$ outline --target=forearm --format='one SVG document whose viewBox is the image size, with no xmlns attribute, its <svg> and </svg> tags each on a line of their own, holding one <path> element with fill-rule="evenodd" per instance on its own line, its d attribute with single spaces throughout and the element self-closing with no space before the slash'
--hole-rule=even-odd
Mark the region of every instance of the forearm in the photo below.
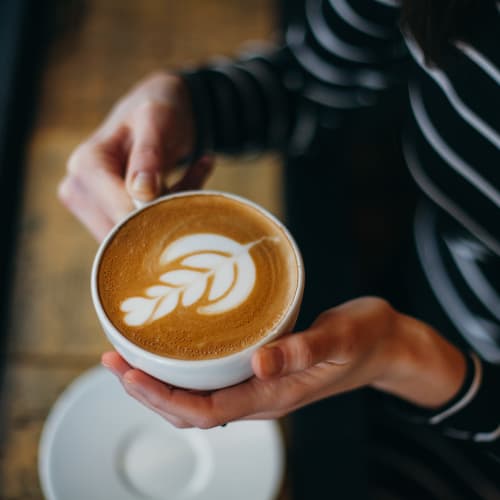
<svg viewBox="0 0 500 500">
<path fill-rule="evenodd" d="M 244 59 L 210 65 L 182 73 L 192 98 L 197 141 L 194 154 L 209 151 L 235 154 L 268 150 L 286 150 L 288 142 L 294 128 L 298 95 L 285 86 L 282 73 L 286 67 L 292 68 L 293 64 L 286 49 Z"/>
</svg>

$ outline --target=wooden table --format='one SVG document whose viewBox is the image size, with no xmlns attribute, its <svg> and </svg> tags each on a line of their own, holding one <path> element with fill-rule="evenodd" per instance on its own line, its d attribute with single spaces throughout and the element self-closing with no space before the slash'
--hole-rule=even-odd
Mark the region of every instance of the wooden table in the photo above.
<svg viewBox="0 0 500 500">
<path fill-rule="evenodd" d="M 179 67 L 183 64 L 204 61 L 212 55 L 233 55 L 244 41 L 251 39 L 270 39 L 274 28 L 271 0 L 186 0 L 181 2 L 158 0 L 90 0 L 85 2 L 60 2 L 61 7 L 72 8 L 61 14 L 63 30 L 54 42 L 43 78 L 39 114 L 29 150 L 13 290 L 13 310 L 9 331 L 10 345 L 4 397 L 7 403 L 5 440 L 0 458 L 0 498 L 25 500 L 42 498 L 37 469 L 38 442 L 45 419 L 58 395 L 78 375 L 99 362 L 100 353 L 109 347 L 95 317 L 89 295 L 89 274 L 96 243 L 71 215 L 65 211 L 56 198 L 57 185 L 64 173 L 66 160 L 72 149 L 97 126 L 118 96 L 143 75 L 160 67 Z M 228 190 L 248 197 L 281 215 L 280 165 L 276 158 L 267 156 L 257 159 L 223 160 L 209 184 L 211 188 Z M 284 490 L 279 499 L 289 498 Z"/>
</svg>

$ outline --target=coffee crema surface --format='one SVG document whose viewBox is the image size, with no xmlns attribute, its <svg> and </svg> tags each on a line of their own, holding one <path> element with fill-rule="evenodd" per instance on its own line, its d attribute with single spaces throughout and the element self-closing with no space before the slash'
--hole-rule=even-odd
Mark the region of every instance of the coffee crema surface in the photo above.
<svg viewBox="0 0 500 500">
<path fill-rule="evenodd" d="M 98 289 L 101 303 L 110 321 L 130 341 L 151 352 L 173 358 L 192 360 L 212 359 L 236 353 L 259 341 L 283 319 L 293 300 L 298 286 L 298 263 L 291 243 L 282 229 L 257 209 L 231 198 L 215 194 L 195 194 L 168 199 L 146 208 L 125 222 L 105 248 L 98 271 Z"/>
</svg>

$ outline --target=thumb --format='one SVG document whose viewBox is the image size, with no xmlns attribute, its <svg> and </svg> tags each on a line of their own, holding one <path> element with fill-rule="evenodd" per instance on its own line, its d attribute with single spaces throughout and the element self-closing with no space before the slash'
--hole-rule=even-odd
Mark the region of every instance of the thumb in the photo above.
<svg viewBox="0 0 500 500">
<path fill-rule="evenodd" d="M 252 359 L 252 365 L 254 372 L 258 378 L 263 379 L 273 378 L 301 371 L 334 357 L 339 343 L 333 331 L 315 326 L 305 331 L 292 334 L 264 346 L 255 353 Z"/>
<path fill-rule="evenodd" d="M 129 158 L 126 176 L 126 184 L 128 192 L 132 198 L 142 201 L 150 201 L 162 193 L 163 174 L 169 163 L 163 137 L 160 129 L 153 124 L 140 124 L 133 134 L 133 141 Z"/>
</svg>

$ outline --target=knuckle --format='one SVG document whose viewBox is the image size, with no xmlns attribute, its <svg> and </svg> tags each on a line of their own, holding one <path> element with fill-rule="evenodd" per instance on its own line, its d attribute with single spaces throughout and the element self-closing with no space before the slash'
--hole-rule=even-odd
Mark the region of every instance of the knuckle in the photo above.
<svg viewBox="0 0 500 500">
<path fill-rule="evenodd" d="M 377 318 L 380 322 L 381 328 L 386 334 L 393 332 L 396 324 L 397 324 L 398 314 L 397 312 L 389 302 L 383 299 L 375 298 L 373 303 L 376 313 Z"/>
<path fill-rule="evenodd" d="M 75 149 L 71 154 L 67 162 L 67 169 L 68 173 L 76 176 L 80 175 L 83 169 L 85 163 L 84 158 L 87 153 L 87 147 L 84 143 Z"/>
<path fill-rule="evenodd" d="M 356 330 L 356 318 L 350 314 L 340 314 L 334 309 L 324 312 L 321 318 L 326 320 L 327 325 L 331 322 L 332 328 L 332 332 L 340 339 L 348 336 L 352 334 L 352 332 Z"/>
<path fill-rule="evenodd" d="M 337 360 L 344 360 L 350 358 L 349 354 L 356 343 L 356 338 L 359 332 L 356 323 L 356 319 L 352 316 L 348 314 L 339 314 L 336 309 L 331 309 L 322 313 L 318 318 L 318 326 L 323 326 L 323 334 L 329 337 L 324 341 L 329 345 L 330 354 L 334 354 Z"/>
<path fill-rule="evenodd" d="M 136 399 L 137 399 L 136 393 L 135 392 L 131 386 L 129 384 L 122 382 L 124 389 L 128 395 Z"/>
<path fill-rule="evenodd" d="M 391 304 L 385 299 L 378 297 L 368 297 L 364 299 L 370 306 L 377 310 L 381 312 L 389 312 L 393 309 L 392 308 Z"/>
<path fill-rule="evenodd" d="M 192 428 L 192 425 L 184 421 L 177 421 L 175 425 L 177 428 L 182 429 Z"/>
<path fill-rule="evenodd" d="M 293 365 L 297 365 L 296 368 L 308 367 L 312 365 L 314 360 L 313 351 L 312 353 L 311 347 L 304 335 L 300 334 L 296 334 L 295 336 L 291 337 L 290 341 L 291 341 L 292 352 L 291 352 L 293 361 L 292 362 Z"/>
<path fill-rule="evenodd" d="M 217 426 L 219 424 L 218 423 L 214 417 L 210 416 L 204 416 L 206 415 L 199 417 L 198 417 L 195 422 L 196 427 L 200 428 L 201 429 L 209 429 Z"/>
<path fill-rule="evenodd" d="M 147 98 L 141 102 L 138 106 L 136 110 L 136 113 L 141 117 L 148 117 L 156 113 L 158 102 L 151 98 Z"/>
<path fill-rule="evenodd" d="M 163 414 L 163 418 L 168 422 L 175 427 L 181 429 L 186 428 L 189 426 L 184 421 L 177 418 L 173 417 L 172 416 Z"/>
<path fill-rule="evenodd" d="M 393 307 L 387 300 L 379 298 L 377 298 L 375 303 L 377 307 L 380 314 L 381 314 L 390 321 L 391 320 L 395 317 L 396 313 L 395 309 Z"/>
<path fill-rule="evenodd" d="M 350 336 L 357 331 L 357 323 L 356 318 L 349 316 L 345 316 L 340 319 L 338 326 L 338 329 L 341 334 L 341 338 L 345 338 Z"/>
<path fill-rule="evenodd" d="M 174 107 L 167 102 L 162 101 L 152 98 L 147 98 L 141 102 L 136 109 L 136 114 L 137 118 L 142 119 L 148 122 L 157 120 L 156 119 L 160 116 L 164 117 L 174 113 Z"/>
<path fill-rule="evenodd" d="M 65 177 L 58 186 L 57 194 L 59 199 L 65 206 L 69 207 L 76 191 L 76 183 L 74 179 L 70 177 Z"/>
<path fill-rule="evenodd" d="M 66 203 L 70 197 L 70 191 L 71 187 L 70 185 L 70 181 L 68 177 L 65 177 L 59 184 L 57 190 L 57 195 L 60 201 L 64 203 Z"/>
<path fill-rule="evenodd" d="M 137 151 L 141 156 L 148 156 L 156 160 L 162 157 L 162 148 L 160 144 L 156 143 L 145 143 L 138 146 Z"/>
<path fill-rule="evenodd" d="M 148 399 L 147 397 L 147 402 L 148 404 L 155 412 L 163 414 L 165 410 L 163 402 L 160 398 L 149 395 Z"/>
<path fill-rule="evenodd" d="M 336 351 L 338 359 L 341 360 L 347 361 L 351 359 L 353 350 L 357 344 L 357 340 L 359 333 L 355 320 L 347 316 L 339 321 L 336 338 Z"/>
</svg>

